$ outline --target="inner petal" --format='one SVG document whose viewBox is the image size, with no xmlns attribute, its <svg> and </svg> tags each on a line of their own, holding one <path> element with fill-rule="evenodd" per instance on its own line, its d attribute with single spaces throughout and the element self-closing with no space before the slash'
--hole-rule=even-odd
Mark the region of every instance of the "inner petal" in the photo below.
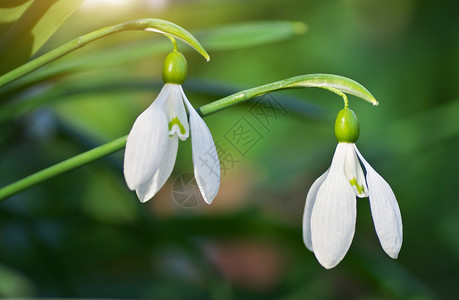
<svg viewBox="0 0 459 300">
<path fill-rule="evenodd" d="M 368 191 L 363 170 L 357 157 L 353 144 L 348 144 L 347 148 L 346 157 L 344 165 L 344 170 L 345 174 L 349 181 L 357 197 L 361 198 L 368 197 Z"/>
<path fill-rule="evenodd" d="M 187 116 L 180 89 L 180 85 L 171 84 L 172 86 L 170 95 L 165 104 L 165 110 L 168 117 L 168 123 L 169 135 L 171 136 L 175 134 L 182 140 L 186 140 L 189 136 L 189 126 Z"/>
</svg>

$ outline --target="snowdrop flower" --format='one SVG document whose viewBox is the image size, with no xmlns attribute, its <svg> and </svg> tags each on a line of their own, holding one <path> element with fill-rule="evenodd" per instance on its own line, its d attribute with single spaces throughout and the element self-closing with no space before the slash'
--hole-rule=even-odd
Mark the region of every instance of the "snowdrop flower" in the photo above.
<svg viewBox="0 0 459 300">
<path fill-rule="evenodd" d="M 402 242 L 402 223 L 400 211 L 394 194 L 387 182 L 378 174 L 362 156 L 354 143 L 358 139 L 359 127 L 357 118 L 353 111 L 346 107 L 338 113 L 335 125 L 335 133 L 338 143 L 330 168 L 313 183 L 307 195 L 303 218 L 303 239 L 307 248 L 314 253 L 320 264 L 328 269 L 335 267 L 344 257 L 350 246 L 354 235 L 356 219 L 356 197 L 362 198 L 369 197 L 371 211 L 377 235 L 384 251 L 393 259 L 397 258 Z M 362 170 L 359 159 L 365 168 L 366 174 Z"/>
<path fill-rule="evenodd" d="M 164 64 L 163 73 L 164 86 L 155 100 L 136 120 L 127 138 L 124 161 L 124 176 L 129 189 L 135 190 L 141 202 L 145 202 L 152 198 L 164 184 L 172 172 L 176 158 L 178 146 L 178 139 L 185 140 L 191 135 L 192 153 L 194 168 L 194 175 L 200 191 L 205 201 L 209 204 L 213 201 L 218 191 L 220 182 L 220 166 L 215 146 L 209 129 L 188 100 L 183 91 L 181 84 L 185 81 L 187 65 L 184 56 L 175 50 L 167 56 Z M 189 118 L 187 116 L 186 109 L 188 110 Z"/>
</svg>

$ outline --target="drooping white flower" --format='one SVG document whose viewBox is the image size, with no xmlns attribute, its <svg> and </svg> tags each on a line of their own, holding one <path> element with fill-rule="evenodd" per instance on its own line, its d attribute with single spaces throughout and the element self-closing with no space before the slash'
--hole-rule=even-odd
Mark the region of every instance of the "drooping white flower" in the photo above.
<svg viewBox="0 0 459 300">
<path fill-rule="evenodd" d="M 394 193 L 388 184 L 369 164 L 360 153 L 354 143 L 358 137 L 358 123 L 355 114 L 350 110 L 346 108 L 338 116 L 335 132 L 339 142 L 336 149 L 330 168 L 312 184 L 307 196 L 303 218 L 303 239 L 307 248 L 313 252 L 320 263 L 327 269 L 334 267 L 343 259 L 351 244 L 354 235 L 356 218 L 356 197 L 362 198 L 369 197 L 371 211 L 377 235 L 384 251 L 392 258 L 397 258 L 402 242 L 402 223 L 400 211 Z M 362 170 L 359 159 L 365 168 L 366 174 Z"/>
<path fill-rule="evenodd" d="M 166 83 L 153 103 L 136 119 L 127 139 L 124 162 L 124 174 L 127 185 L 131 190 L 135 190 L 141 202 L 145 202 L 152 198 L 166 182 L 172 172 L 176 158 L 178 146 L 178 139 L 185 140 L 191 135 L 192 153 L 195 178 L 204 200 L 209 204 L 213 201 L 218 191 L 220 182 L 220 167 L 215 145 L 208 127 L 188 100 L 180 84 L 184 81 L 184 75 L 177 80 L 177 71 L 170 63 L 182 62 L 180 56 L 184 57 L 178 52 L 173 52 L 174 57 L 166 61 L 165 66 L 172 70 L 172 75 L 163 72 L 163 77 Z M 187 109 L 189 114 L 189 120 L 186 111 Z"/>
</svg>

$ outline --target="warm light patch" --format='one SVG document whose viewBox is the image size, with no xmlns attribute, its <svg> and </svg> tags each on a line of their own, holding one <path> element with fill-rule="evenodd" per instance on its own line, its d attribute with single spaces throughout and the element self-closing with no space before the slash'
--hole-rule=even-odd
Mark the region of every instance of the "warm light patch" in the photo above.
<svg viewBox="0 0 459 300">
<path fill-rule="evenodd" d="M 124 7 L 133 2 L 132 0 L 87 0 L 82 4 L 81 8 L 84 9 L 92 9 L 97 7 L 98 8 L 105 6 L 106 7 Z"/>
<path fill-rule="evenodd" d="M 81 10 L 87 11 L 103 9 L 104 8 L 114 10 L 124 9 L 128 7 L 138 9 L 138 8 L 150 10 L 159 11 L 165 9 L 169 3 L 169 0 L 86 0 L 81 6 Z"/>
</svg>

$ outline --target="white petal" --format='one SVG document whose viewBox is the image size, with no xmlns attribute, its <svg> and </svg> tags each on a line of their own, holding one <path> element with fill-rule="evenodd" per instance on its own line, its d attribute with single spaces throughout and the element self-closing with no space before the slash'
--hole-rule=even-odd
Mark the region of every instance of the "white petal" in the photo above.
<svg viewBox="0 0 459 300">
<path fill-rule="evenodd" d="M 365 181 L 365 177 L 355 151 L 354 144 L 346 143 L 347 152 L 344 167 L 344 171 L 356 195 L 361 198 L 368 197 L 368 192 L 367 185 Z"/>
<path fill-rule="evenodd" d="M 304 212 L 303 217 L 303 239 L 306 246 L 310 251 L 313 251 L 311 237 L 311 216 L 313 207 L 315 203 L 317 194 L 320 187 L 328 176 L 329 170 L 328 170 L 318 178 L 312 185 L 308 192 L 306 199 Z"/>
<path fill-rule="evenodd" d="M 351 244 L 354 235 L 356 218 L 356 199 L 355 194 L 347 178 L 344 173 L 344 165 L 346 154 L 346 146 L 339 142 L 330 168 L 329 174 L 319 189 L 313 209 L 311 219 L 311 231 L 312 245 L 315 255 L 318 260 L 325 268 L 329 269 L 335 266 L 343 259 Z"/>
<path fill-rule="evenodd" d="M 151 177 L 159 166 L 162 160 L 166 149 L 168 137 L 168 123 L 166 115 L 163 110 L 162 107 L 168 96 L 170 91 L 169 87 L 164 86 L 157 98 L 136 120 L 128 136 L 125 150 L 124 165 L 124 174 L 127 185 L 131 190 L 135 190 L 139 186 Z"/>
<path fill-rule="evenodd" d="M 151 178 L 147 181 L 138 187 L 136 191 L 139 198 L 141 202 L 145 202 L 151 199 L 162 187 L 169 177 L 172 172 L 176 160 L 178 145 L 178 139 L 177 135 L 173 135 L 168 138 L 168 144 L 162 161 L 159 167 Z"/>
<path fill-rule="evenodd" d="M 369 192 L 369 198 L 372 215 L 376 231 L 382 247 L 387 254 L 394 259 L 397 258 L 402 245 L 403 233 L 402 222 L 400 210 L 394 194 L 388 183 L 377 173 L 363 157 L 358 150 L 356 146 L 355 149 L 357 153 L 364 165 L 367 173 L 367 180 Z"/>
<path fill-rule="evenodd" d="M 186 140 L 189 136 L 189 129 L 188 120 L 183 100 L 182 99 L 182 90 L 180 85 L 174 84 L 165 84 L 170 86 L 171 91 L 167 100 L 165 104 L 165 110 L 169 121 L 168 125 L 169 131 L 169 135 L 176 133 L 181 140 Z"/>
<path fill-rule="evenodd" d="M 192 143 L 192 150 L 195 178 L 201 193 L 205 201 L 209 204 L 211 203 L 217 194 L 220 183 L 220 164 L 215 145 L 210 132 L 207 126 L 203 120 L 192 106 L 182 91 L 184 101 L 187 106 L 190 116 L 191 139 Z"/>
</svg>

